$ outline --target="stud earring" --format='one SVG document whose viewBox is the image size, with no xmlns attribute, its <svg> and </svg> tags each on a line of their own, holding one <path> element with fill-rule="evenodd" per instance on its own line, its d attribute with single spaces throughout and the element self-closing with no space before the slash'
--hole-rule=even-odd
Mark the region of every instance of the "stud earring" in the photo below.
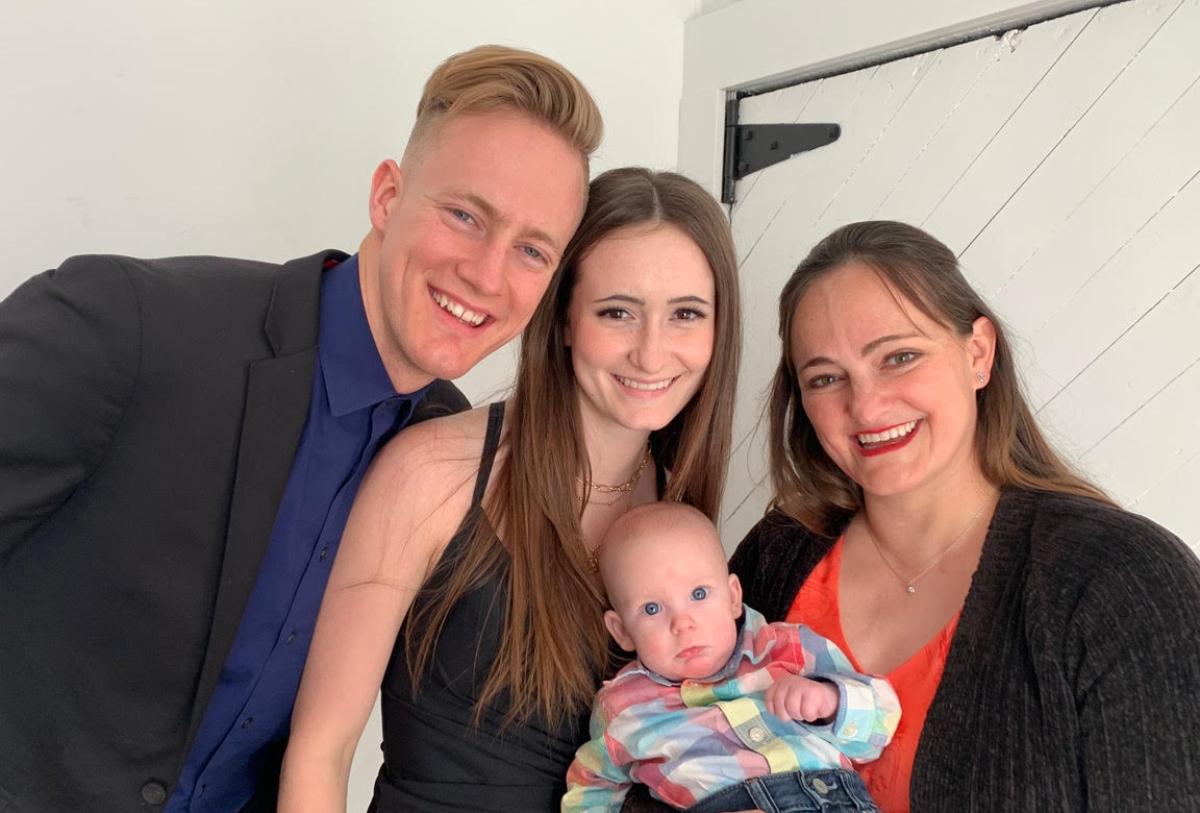
<svg viewBox="0 0 1200 813">
<path fill-rule="evenodd" d="M 985 377 L 983 372 L 977 370 L 976 376 L 979 383 L 982 384 L 985 382 Z"/>
</svg>

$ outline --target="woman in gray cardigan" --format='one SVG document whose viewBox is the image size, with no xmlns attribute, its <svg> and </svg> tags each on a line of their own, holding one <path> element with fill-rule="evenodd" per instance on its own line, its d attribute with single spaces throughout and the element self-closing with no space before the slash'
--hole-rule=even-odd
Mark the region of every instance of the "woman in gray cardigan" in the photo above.
<svg viewBox="0 0 1200 813">
<path fill-rule="evenodd" d="M 745 600 L 771 619 L 801 620 L 842 645 L 860 668 L 892 677 L 904 707 L 903 728 L 882 759 L 862 772 L 884 811 L 1200 810 L 1200 562 L 1175 536 L 1146 519 L 1124 511 L 1060 460 L 1041 434 L 1023 397 L 1000 323 L 960 273 L 953 252 L 921 230 L 895 222 L 866 222 L 840 228 L 815 247 L 785 285 L 780 306 L 783 357 L 776 373 L 770 407 L 774 507 L 741 544 L 730 563 L 745 587 Z"/>
</svg>

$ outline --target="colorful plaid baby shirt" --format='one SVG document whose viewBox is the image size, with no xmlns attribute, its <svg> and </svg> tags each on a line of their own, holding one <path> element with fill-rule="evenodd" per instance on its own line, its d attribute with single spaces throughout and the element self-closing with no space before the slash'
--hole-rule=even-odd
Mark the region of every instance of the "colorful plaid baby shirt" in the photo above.
<svg viewBox="0 0 1200 813">
<path fill-rule="evenodd" d="M 590 724 L 591 740 L 579 749 L 567 775 L 568 790 L 562 801 L 562 813 L 617 813 L 632 782 L 646 784 L 655 797 L 681 810 L 716 792 L 751 778 L 774 773 L 839 768 L 876 759 L 890 740 L 900 718 L 899 701 L 887 680 L 857 673 L 837 646 L 801 624 L 769 623 L 757 612 L 747 606 L 739 644 L 724 668 L 709 680 L 671 682 L 633 661 L 598 691 Z M 764 693 L 778 675 L 793 674 L 831 682 L 840 692 L 836 718 L 824 725 L 780 720 L 766 711 Z"/>
</svg>

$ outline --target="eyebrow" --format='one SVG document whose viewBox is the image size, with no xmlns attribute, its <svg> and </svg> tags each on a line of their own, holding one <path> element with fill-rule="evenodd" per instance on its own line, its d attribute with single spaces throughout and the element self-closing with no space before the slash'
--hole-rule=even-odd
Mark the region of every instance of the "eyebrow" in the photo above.
<svg viewBox="0 0 1200 813">
<path fill-rule="evenodd" d="M 867 343 L 860 351 L 860 357 L 864 357 L 868 355 L 880 346 L 889 342 L 906 339 L 915 338 L 921 335 L 917 333 L 910 333 L 906 334 L 889 334 L 875 339 Z M 835 362 L 827 357 L 819 356 L 811 359 L 799 368 L 797 372 L 801 372 L 810 367 L 825 364 L 835 364 Z"/>
<path fill-rule="evenodd" d="M 451 194 L 462 199 L 477 208 L 490 220 L 507 224 L 508 219 L 490 202 L 477 194 L 466 190 L 452 190 Z M 557 253 L 561 253 L 562 249 L 558 242 L 547 233 L 539 229 L 532 228 L 523 232 L 527 236 L 546 243 Z"/>
<path fill-rule="evenodd" d="M 645 300 L 626 294 L 614 294 L 594 300 L 594 304 L 610 302 L 625 302 L 642 306 L 646 304 Z M 681 304 L 685 303 L 711 305 L 708 301 L 702 297 L 694 295 L 684 295 L 686 296 L 675 297 L 668 300 L 668 304 Z"/>
</svg>

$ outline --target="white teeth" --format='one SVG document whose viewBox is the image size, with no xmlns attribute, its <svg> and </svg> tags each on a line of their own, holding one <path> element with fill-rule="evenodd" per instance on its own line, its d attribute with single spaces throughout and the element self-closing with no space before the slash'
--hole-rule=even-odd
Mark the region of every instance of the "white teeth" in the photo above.
<svg viewBox="0 0 1200 813">
<path fill-rule="evenodd" d="M 878 443 L 899 438 L 908 435 L 916 426 L 918 421 L 914 420 L 902 425 L 877 433 L 867 433 L 857 434 L 856 437 L 860 444 Z"/>
<path fill-rule="evenodd" d="M 438 292 L 433 292 L 433 298 L 438 305 L 461 321 L 476 327 L 480 325 L 486 318 L 486 314 L 479 314 L 471 310 L 466 308 L 442 294 Z"/>
<path fill-rule="evenodd" d="M 645 383 L 633 380 L 625 377 L 617 376 L 617 378 L 623 385 L 633 389 L 644 391 L 657 391 L 667 388 L 672 383 L 674 379 L 668 379 L 657 382 Z"/>
</svg>

